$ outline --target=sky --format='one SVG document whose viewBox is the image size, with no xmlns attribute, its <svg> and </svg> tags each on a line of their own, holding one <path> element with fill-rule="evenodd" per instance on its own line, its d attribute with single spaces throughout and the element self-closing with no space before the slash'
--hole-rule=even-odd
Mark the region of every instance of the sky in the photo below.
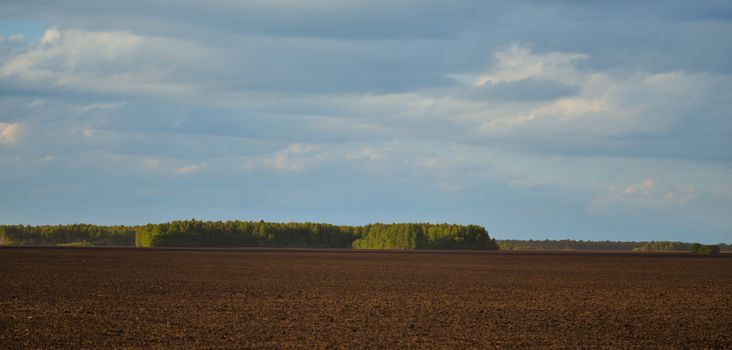
<svg viewBox="0 0 732 350">
<path fill-rule="evenodd" d="M 329 0 L 191 1 L 3 0 L 0 4 L 0 224 L 140 224 L 178 219 L 308 221 L 356 225 L 378 222 L 442 222 L 483 225 L 498 239 L 673 240 L 715 243 L 732 241 L 732 5 L 727 1 L 537 1 Z"/>
</svg>

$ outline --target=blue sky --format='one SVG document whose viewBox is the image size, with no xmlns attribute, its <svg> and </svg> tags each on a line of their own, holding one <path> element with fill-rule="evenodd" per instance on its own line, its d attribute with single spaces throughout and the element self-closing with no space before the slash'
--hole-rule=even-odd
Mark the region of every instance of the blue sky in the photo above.
<svg viewBox="0 0 732 350">
<path fill-rule="evenodd" d="M 616 1 L 607 3 L 566 1 L 240 1 L 137 1 L 111 2 L 74 0 L 66 1 L 3 1 L 0 5 L 0 223 L 37 224 L 75 223 L 136 224 L 189 218 L 327 222 L 341 224 L 418 221 L 482 224 L 496 237 L 522 239 L 667 240 L 732 243 L 732 5 L 727 1 Z"/>
</svg>

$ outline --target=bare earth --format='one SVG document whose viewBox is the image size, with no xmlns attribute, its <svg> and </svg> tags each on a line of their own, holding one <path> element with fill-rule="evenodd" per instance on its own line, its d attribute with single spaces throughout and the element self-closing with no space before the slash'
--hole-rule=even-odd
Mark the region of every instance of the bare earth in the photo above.
<svg viewBox="0 0 732 350">
<path fill-rule="evenodd" d="M 169 347 L 284 348 L 590 348 L 732 348 L 732 255 L 701 257 L 677 254 L 422 252 L 267 250 L 215 250 L 59 248 L 0 248 L 0 348 L 50 348 Z"/>
</svg>

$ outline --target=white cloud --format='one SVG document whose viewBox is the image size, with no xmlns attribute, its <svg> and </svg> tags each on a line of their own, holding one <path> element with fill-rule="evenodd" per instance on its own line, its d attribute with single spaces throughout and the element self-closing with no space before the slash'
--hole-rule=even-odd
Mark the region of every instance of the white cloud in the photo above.
<svg viewBox="0 0 732 350">
<path fill-rule="evenodd" d="M 253 171 L 259 168 L 268 168 L 276 171 L 293 172 L 299 172 L 310 169 L 315 166 L 323 163 L 329 159 L 329 153 L 322 150 L 321 146 L 299 143 L 294 143 L 281 150 L 271 154 L 267 154 L 250 158 L 243 163 L 242 168 L 245 172 Z"/>
<path fill-rule="evenodd" d="M 460 143 L 460 137 L 478 134 L 507 137 L 504 141 L 530 141 L 535 135 L 545 138 L 597 138 L 663 131 L 687 116 L 685 112 L 695 100 L 721 93 L 703 94 L 704 91 L 720 91 L 717 86 L 729 84 L 729 79 L 681 72 L 667 73 L 623 72 L 608 73 L 581 68 L 577 65 L 590 57 L 581 53 L 563 52 L 535 53 L 525 47 L 516 45 L 495 54 L 499 60 L 492 72 L 475 79 L 478 84 L 497 85 L 528 79 L 555 82 L 560 86 L 573 86 L 577 90 L 571 95 L 562 95 L 547 99 L 521 99 L 522 89 L 516 88 L 517 99 L 480 99 L 482 89 L 491 89 L 491 86 L 468 86 L 376 95 L 346 96 L 330 99 L 321 108 L 333 110 L 340 115 L 349 115 L 352 123 L 375 122 L 393 134 L 405 129 L 412 132 L 409 136 L 424 137 L 445 126 L 455 127 L 454 131 L 445 135 Z M 541 88 L 552 89 L 551 82 Z"/>
<path fill-rule="evenodd" d="M 61 34 L 58 29 L 57 27 L 51 27 L 46 30 L 43 35 L 41 39 L 41 44 L 44 45 L 51 45 L 57 43 L 61 38 Z"/>
<path fill-rule="evenodd" d="M 487 101 L 473 105 L 463 104 L 463 110 L 444 114 L 455 118 L 478 123 L 477 129 L 486 134 L 506 136 L 524 140 L 537 136 L 545 138 L 597 138 L 665 132 L 689 116 L 689 109 L 705 109 L 706 100 L 712 105 L 729 98 L 729 93 L 719 87 L 729 85 L 732 81 L 730 76 L 701 73 L 693 74 L 679 71 L 655 73 L 639 71 L 625 72 L 621 71 L 613 72 L 591 71 L 577 66 L 578 61 L 589 58 L 584 54 L 555 52 L 547 54 L 536 54 L 527 49 L 515 46 L 510 51 L 497 53 L 499 61 L 494 71 L 477 80 L 477 84 L 496 84 L 524 79 L 538 79 L 555 81 L 576 86 L 578 90 L 576 95 L 544 101 Z"/>
<path fill-rule="evenodd" d="M 310 153 L 319 149 L 319 146 L 297 143 L 289 145 L 286 149 L 285 149 L 279 152 L 279 153 L 286 154 L 297 154 Z"/>
<path fill-rule="evenodd" d="M 265 160 L 265 164 L 276 170 L 284 171 L 297 172 L 307 169 L 311 166 L 324 160 L 324 154 L 312 154 L 320 148 L 318 146 L 297 143 L 289 146 L 285 149 L 276 153 L 273 157 Z"/>
<path fill-rule="evenodd" d="M 655 180 L 651 179 L 646 179 L 640 182 L 632 184 L 626 187 L 622 191 L 622 193 L 630 195 L 648 196 L 653 193 L 656 188 L 656 184 Z"/>
<path fill-rule="evenodd" d="M 208 55 L 207 51 L 182 40 L 138 35 L 125 31 L 113 31 L 99 32 L 72 30 L 62 30 L 55 27 L 48 29 L 36 46 L 32 46 L 23 52 L 13 55 L 0 66 L 0 78 L 8 79 L 14 83 L 64 89 L 74 89 L 97 92 L 156 95 L 167 96 L 192 96 L 199 86 L 193 81 L 184 82 L 179 78 L 186 71 L 174 68 L 183 56 L 193 60 L 210 61 L 203 56 Z"/>
<path fill-rule="evenodd" d="M 306 163 L 300 159 L 291 157 L 286 153 L 278 153 L 272 158 L 266 161 L 266 164 L 277 170 L 297 172 L 305 169 Z"/>
<path fill-rule="evenodd" d="M 202 163 L 200 164 L 191 164 L 179 167 L 173 171 L 177 174 L 182 175 L 184 175 L 194 173 L 201 171 L 207 167 L 207 163 Z"/>
<path fill-rule="evenodd" d="M 515 115 L 500 116 L 480 126 L 481 130 L 489 132 L 498 129 L 519 126 L 537 121 L 542 118 L 551 118 L 555 121 L 561 122 L 595 115 L 612 111 L 611 107 L 605 98 L 572 97 L 560 99 L 534 108 L 529 111 L 521 112 Z"/>
<path fill-rule="evenodd" d="M 696 187 L 690 185 L 680 184 L 671 184 L 648 178 L 636 183 L 630 184 L 624 187 L 619 188 L 615 187 L 609 189 L 610 194 L 628 199 L 645 199 L 660 200 L 668 202 L 682 203 L 692 199 L 699 193 Z"/>
<path fill-rule="evenodd" d="M 648 178 L 641 181 L 623 186 L 615 187 L 610 187 L 605 194 L 597 197 L 591 202 L 590 207 L 591 211 L 600 211 L 612 206 L 620 206 L 629 205 L 653 208 L 661 208 L 676 205 L 682 205 L 696 198 L 700 191 L 695 186 L 679 184 L 670 184 L 666 182 L 662 182 L 655 179 Z"/>
<path fill-rule="evenodd" d="M 578 61 L 587 59 L 588 55 L 577 53 L 554 52 L 543 54 L 534 54 L 529 48 L 514 44 L 505 49 L 494 54 L 499 64 L 491 73 L 480 76 L 475 82 L 475 86 L 482 86 L 488 84 L 495 84 L 516 81 L 538 77 L 553 79 L 564 81 L 577 75 L 574 66 Z"/>
<path fill-rule="evenodd" d="M 21 129 L 18 123 L 8 123 L 0 122 L 0 143 L 11 144 L 15 144 L 19 140 L 20 136 Z"/>
<path fill-rule="evenodd" d="M 488 120 L 481 123 L 479 129 L 488 133 L 532 125 L 540 121 L 567 122 L 600 114 L 616 111 L 617 106 L 612 105 L 608 98 L 608 86 L 619 83 L 604 74 L 578 71 L 576 64 L 580 61 L 588 59 L 588 55 L 577 53 L 553 52 L 542 54 L 536 54 L 526 47 L 515 44 L 507 49 L 496 53 L 497 64 L 491 73 L 479 77 L 475 82 L 476 86 L 492 85 L 535 78 L 559 82 L 579 87 L 579 95 L 546 101 L 529 102 L 522 104 L 511 103 L 507 108 L 493 106 L 486 116 Z M 565 132 L 561 126 L 561 130 L 542 128 L 542 132 Z"/>
</svg>

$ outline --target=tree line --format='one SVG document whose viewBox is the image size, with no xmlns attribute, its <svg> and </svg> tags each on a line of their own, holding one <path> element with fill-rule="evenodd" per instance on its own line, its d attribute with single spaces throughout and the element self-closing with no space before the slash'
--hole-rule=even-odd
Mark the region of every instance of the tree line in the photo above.
<svg viewBox="0 0 732 350">
<path fill-rule="evenodd" d="M 48 226 L 10 225 L 0 226 L 0 244 L 24 244 L 47 245 L 82 243 L 93 245 L 108 245 L 149 247 L 164 246 L 237 247 L 297 247 L 330 248 L 391 249 L 499 249 L 484 227 L 473 225 L 462 225 L 417 223 L 373 224 L 362 226 L 342 226 L 320 223 L 277 223 L 261 221 L 201 221 L 193 219 L 137 226 L 101 226 L 84 224 Z"/>
<path fill-rule="evenodd" d="M 621 251 L 632 250 L 637 246 L 638 242 L 606 241 L 589 241 L 564 239 L 566 240 L 497 240 L 501 250 L 550 250 L 554 251 L 567 250 L 616 250 Z"/>
<path fill-rule="evenodd" d="M 22 225 L 0 225 L 0 244 L 21 244 L 44 245 L 53 245 L 79 243 L 86 243 L 94 245 L 130 246 L 135 244 L 135 227 L 125 226 L 102 226 L 86 224 L 72 224 L 70 225 L 42 225 L 38 226 Z"/>
<path fill-rule="evenodd" d="M 268 247 L 314 247 L 337 248 L 382 249 L 498 249 L 497 244 L 489 236 L 485 228 L 474 225 L 461 225 L 420 223 L 372 224 L 361 226 L 341 226 L 318 223 L 281 223 L 241 221 L 216 222 L 189 220 L 158 224 L 151 224 L 140 227 L 137 231 L 135 241 L 137 246 L 245 246 Z"/>
<path fill-rule="evenodd" d="M 567 240 L 497 240 L 498 244 L 501 250 L 545 250 L 549 251 L 570 250 L 594 250 L 617 251 L 692 251 L 698 243 L 692 243 L 673 241 L 654 241 L 646 242 L 624 241 L 595 241 L 573 240 L 565 239 Z M 716 245 L 720 251 L 732 251 L 732 245 L 721 243 Z"/>
</svg>

